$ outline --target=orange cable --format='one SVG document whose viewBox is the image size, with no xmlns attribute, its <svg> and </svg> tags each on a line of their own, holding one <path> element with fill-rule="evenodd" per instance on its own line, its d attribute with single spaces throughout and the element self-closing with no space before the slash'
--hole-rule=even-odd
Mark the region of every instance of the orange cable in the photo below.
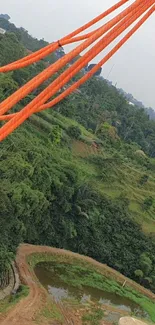
<svg viewBox="0 0 155 325">
<path fill-rule="evenodd" d="M 37 76 L 35 77 L 25 85 L 18 90 L 12 95 L 7 99 L 3 101 L 0 105 L 0 114 L 3 114 L 20 100 L 30 93 L 31 92 L 36 88 L 43 82 L 50 77 L 54 73 L 59 70 L 59 68 L 58 66 L 61 61 L 62 63 L 63 58 L 62 58 L 54 65 L 52 65 L 46 69 Z M 107 31 L 109 27 L 108 22 L 105 26 L 105 32 Z M 68 62 L 65 62 L 60 68 L 66 64 Z M 113 22 L 110 27 L 113 25 L 115 21 L 113 19 Z M 75 49 L 71 52 L 74 53 Z M 91 43 L 92 42 L 89 42 L 89 46 Z M 51 70 L 49 69 L 52 69 L 52 72 L 50 72 Z M 71 59 L 74 57 L 73 55 Z M 53 72 L 53 68 L 55 68 L 54 70 Z M 21 97 L 21 93 L 22 91 L 22 95 Z M 83 47 L 86 48 L 87 46 Z M 79 50 L 78 55 L 80 52 Z M 66 58 L 67 54 L 65 57 Z M 18 96 L 19 93 L 19 98 Z M 11 101 L 12 99 L 12 103 Z M 2 106 L 2 110 L 1 108 Z"/>
<path fill-rule="evenodd" d="M 53 44 L 50 44 L 42 49 L 34 53 L 30 54 L 30 55 L 5 66 L 0 68 L 0 72 L 5 72 L 21 68 L 31 64 L 38 61 L 42 59 L 46 56 L 50 54 L 56 50 L 59 46 L 58 42 L 57 42 Z M 63 41 L 67 39 L 70 39 L 75 36 L 92 26 L 101 20 L 130 0 L 121 0 L 115 5 L 110 8 L 95 18 L 88 23 L 84 25 L 60 40 L 60 44 L 62 44 L 62 40 Z M 19 64 L 25 62 L 23 63 L 27 62 L 27 64 L 25 65 L 21 65 Z M 36 58 L 35 59 L 35 60 L 32 59 Z"/>
<path fill-rule="evenodd" d="M 71 68 L 68 70 L 72 70 L 72 66 Z M 60 79 L 62 76 L 60 76 L 59 79 L 60 81 Z M 84 56 L 83 58 L 80 59 L 83 60 Z M 77 64 L 77 63 L 76 62 L 76 64 Z M 78 62 L 78 64 L 79 64 L 79 63 Z M 68 71 L 67 72 L 68 74 Z M 66 72 L 65 73 L 66 75 Z M 65 76 L 63 76 L 63 77 L 64 77 Z"/>
<path fill-rule="evenodd" d="M 155 10 L 155 6 L 153 6 L 143 18 L 130 30 L 127 34 L 107 55 L 86 74 L 79 80 L 67 89 L 61 94 L 50 102 L 41 106 L 36 112 L 37 112 L 50 108 L 55 105 L 70 94 L 81 85 L 84 83 L 94 75 L 100 68 L 101 67 L 124 45 L 127 41 L 145 22 L 154 12 Z"/>
<path fill-rule="evenodd" d="M 42 105 L 36 112 L 40 112 L 41 111 L 50 108 L 54 106 L 73 92 L 89 79 L 98 71 L 100 67 L 108 61 L 131 37 L 145 22 L 154 12 L 155 10 L 155 6 L 153 6 L 143 18 L 126 34 L 123 38 L 107 55 L 86 74 L 79 80 L 72 85 L 62 93 L 54 99 L 46 104 Z M 5 117 L 6 121 L 8 118 L 8 120 L 18 114 L 19 113 L 16 113 L 12 114 L 0 116 L 0 119 Z"/>
<path fill-rule="evenodd" d="M 109 22 L 106 24 L 97 32 L 82 44 L 59 60 L 54 64 L 47 68 L 37 76 L 35 77 L 25 85 L 23 86 L 12 95 L 8 98 L 3 101 L 0 105 L 0 113 L 1 115 L 8 111 L 8 110 L 31 92 L 36 88 L 42 83 L 49 78 L 56 72 L 69 62 L 82 51 L 98 38 L 104 33 L 106 32 L 112 27 L 119 22 L 119 20 L 123 18 L 126 13 L 126 15 L 139 5 L 146 2 L 146 0 L 137 0 L 136 2 L 126 9 L 120 14 L 118 15 Z"/>
<path fill-rule="evenodd" d="M 45 90 L 45 94 L 47 89 L 48 88 L 48 96 L 49 98 L 53 95 L 61 88 L 77 73 L 91 60 L 116 38 L 116 36 L 113 30 L 112 30 L 102 39 L 98 42 L 94 48 L 94 51 L 90 50 L 80 59 L 75 63 L 60 76 L 48 87 Z M 129 17 L 125 18 L 119 25 L 120 25 L 120 29 L 118 28 L 116 32 L 117 32 L 117 36 L 119 35 L 128 27 L 135 21 L 135 17 L 133 15 L 133 11 L 130 15 L 130 19 L 128 22 Z M 154 0 L 150 0 L 150 2 L 147 1 L 147 3 L 144 8 L 142 7 L 137 14 L 136 19 L 138 18 L 140 12 L 141 15 L 150 5 L 154 3 Z M 127 23 L 127 26 L 124 25 Z M 43 94 L 44 90 L 42 93 Z"/>
<path fill-rule="evenodd" d="M 28 110 L 31 105 L 33 110 L 35 110 L 35 107 L 32 106 L 32 104 L 33 106 L 35 101 L 37 106 L 38 102 L 38 98 L 35 99 L 20 112 L 18 113 L 18 117 L 20 114 L 21 118 L 21 119 L 26 118 L 31 114 L 31 113 L 30 109 L 29 112 Z M 150 4 L 148 4 L 148 1 L 146 6 L 145 4 L 145 9 L 141 10 L 141 15 L 144 11 L 145 10 L 145 12 L 147 8 L 149 8 L 151 3 L 153 4 L 154 2 L 153 0 L 149 2 Z M 13 128 L 15 127 L 15 123 L 14 123 L 16 119 L 17 118 L 14 118 L 9 122 L 6 124 L 12 124 Z M 136 13 L 136 17 L 135 17 L 131 19 L 130 24 L 136 19 L 139 17 L 139 12 L 138 15 Z M 125 30 L 127 28 L 129 24 L 127 24 L 127 26 L 123 27 L 121 32 Z M 39 94 L 39 100 L 42 96 L 42 93 L 41 96 Z M 45 92 L 46 94 L 47 90 L 47 89 L 46 90 L 42 92 L 44 93 Z M 28 111 L 23 113 L 26 113 L 26 114 L 24 114 L 22 113 L 24 112 L 22 111 Z M 4 129 L 6 125 L 2 128 L 3 129 Z M 126 18 L 126 22 L 127 20 L 129 18 Z M 17 121 L 17 125 L 18 123 L 20 121 Z M 49 87 L 46 87 L 48 88 L 51 87 L 50 85 Z M 27 117 L 26 115 L 27 113 L 28 113 Z M 45 98 L 42 99 L 45 100 Z M 115 35 L 114 38 L 116 37 Z M 51 94 L 50 95 L 51 97 Z M 21 121 L 20 122 L 21 124 Z"/>
</svg>

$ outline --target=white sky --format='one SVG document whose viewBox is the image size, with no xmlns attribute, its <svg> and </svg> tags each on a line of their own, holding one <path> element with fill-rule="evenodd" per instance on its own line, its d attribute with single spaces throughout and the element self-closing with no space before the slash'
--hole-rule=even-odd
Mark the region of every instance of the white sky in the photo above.
<svg viewBox="0 0 155 325">
<path fill-rule="evenodd" d="M 28 30 L 30 34 L 38 38 L 43 38 L 48 41 L 51 42 L 64 36 L 84 24 L 109 7 L 115 4 L 118 0 L 36 0 L 0 0 L 0 13 L 8 13 L 11 17 L 11 21 L 19 27 L 21 26 Z M 109 75 L 109 79 L 116 83 L 118 87 L 122 87 L 126 91 L 132 93 L 137 100 L 142 100 L 145 105 L 155 107 L 155 85 L 154 81 L 155 69 L 155 12 L 150 18 L 130 40 L 120 49 L 118 53 L 105 64 L 103 68 L 103 75 L 105 78 Z M 103 53 L 92 62 L 96 63 L 102 58 L 104 53 Z M 129 0 L 129 4 L 133 2 L 133 0 Z M 70 48 L 66 48 L 67 52 Z"/>
</svg>

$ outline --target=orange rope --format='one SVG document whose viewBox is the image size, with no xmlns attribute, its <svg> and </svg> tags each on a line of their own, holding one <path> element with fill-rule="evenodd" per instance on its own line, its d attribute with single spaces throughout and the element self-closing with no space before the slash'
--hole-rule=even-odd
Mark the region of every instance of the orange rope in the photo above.
<svg viewBox="0 0 155 325">
<path fill-rule="evenodd" d="M 42 105 L 36 112 L 39 112 L 46 109 L 51 108 L 57 104 L 73 92 L 89 79 L 98 71 L 100 67 L 108 61 L 131 37 L 144 23 L 153 13 L 155 10 L 155 6 L 153 6 L 148 12 L 123 38 L 108 54 L 85 75 L 62 93 L 54 99 L 46 104 Z M 19 113 L 15 113 L 13 114 L 12 114 L 0 116 L 0 120 L 8 120 L 18 114 Z"/>
<path fill-rule="evenodd" d="M 56 43 L 50 44 L 42 49 L 23 58 L 5 66 L 0 68 L 0 72 L 5 72 L 14 70 L 25 67 L 44 58 L 59 48 L 59 45 L 57 41 Z M 130 0 L 121 0 L 115 5 L 110 8 L 95 18 L 88 23 L 84 25 L 60 40 L 59 42 L 62 46 L 67 44 L 63 43 L 63 41 L 69 40 L 95 24 L 104 18 L 129 1 Z M 79 41 L 83 39 L 84 39 L 82 35 L 80 38 L 79 36 Z M 89 35 L 88 38 L 91 34 L 91 33 L 87 34 Z"/>
<path fill-rule="evenodd" d="M 3 115 L 0 119 L 12 119 L 4 125 L 0 130 L 0 139 L 1 141 L 9 134 L 14 130 L 29 117 L 32 113 L 51 107 L 67 96 L 88 79 L 120 48 L 138 29 L 150 16 L 155 10 L 155 5 L 153 6 L 151 5 L 155 4 L 155 0 L 136 0 L 133 4 L 123 11 L 123 13 L 118 15 L 105 25 L 101 27 L 94 32 L 81 36 L 85 38 L 88 34 L 88 40 L 86 41 L 57 62 L 57 63 L 52 66 L 54 70 L 56 65 L 60 69 L 64 64 L 66 56 L 69 63 L 71 56 L 75 57 L 77 49 L 86 48 L 101 36 L 114 26 L 117 25 L 107 34 L 90 50 L 82 57 L 63 73 L 50 85 L 30 103 L 18 113 L 7 115 L 8 116 Z M 124 31 L 144 13 L 147 12 L 144 16 L 131 30 L 93 69 L 84 76 L 77 82 L 71 86 L 61 94 L 50 102 L 46 104 L 43 104 L 46 102 L 60 89 L 79 71 L 86 66 L 88 62 L 104 49 L 116 38 Z M 14 99 L 11 101 L 11 107 L 2 107 L 0 111 L 1 114 L 5 113 L 7 110 L 13 106 L 12 104 L 13 100 L 17 100 L 17 92 L 19 92 L 18 98 L 21 98 L 22 94 L 21 89 L 18 91 L 7 100 L 3 101 L 0 106 L 10 102 L 11 97 Z M 25 88 L 23 89 L 27 89 L 27 84 Z M 150 11 L 148 9 L 151 7 Z"/>
<path fill-rule="evenodd" d="M 127 34 L 108 54 L 85 75 L 79 80 L 67 89 L 61 94 L 50 102 L 41 106 L 36 112 L 37 112 L 50 108 L 58 103 L 63 99 L 73 92 L 89 79 L 112 57 L 129 39 L 144 23 L 154 12 L 155 10 L 155 6 L 153 6 L 143 18 L 130 30 Z"/>
<path fill-rule="evenodd" d="M 105 33 L 114 26 L 126 15 L 139 5 L 146 3 L 146 0 L 138 0 L 128 8 L 123 11 L 122 13 L 118 15 L 109 22 L 103 26 L 94 34 L 87 40 L 69 53 L 59 60 L 54 64 L 47 68 L 37 76 L 35 77 L 25 85 L 18 90 L 12 95 L 1 103 L 0 106 L 0 115 L 4 114 L 5 113 L 22 99 L 35 89 L 41 84 L 48 79 L 56 72 L 63 67 L 69 62 L 76 56 L 79 54 L 90 45 L 94 42 Z"/>
<path fill-rule="evenodd" d="M 71 67 L 70 69 L 72 69 Z"/>
<path fill-rule="evenodd" d="M 27 118 L 34 112 L 38 109 L 38 105 L 42 104 L 46 101 L 55 93 L 55 89 L 54 88 L 52 92 L 49 91 L 53 89 L 53 84 L 57 82 L 58 83 L 60 79 L 61 81 L 62 76 L 61 76 L 48 87 L 38 96 L 20 112 L 19 111 L 18 115 L 11 119 L 10 123 L 9 121 L 5 126 L 3 126 L 1 130 L 3 134 L 2 137 L 8 133 L 8 134 L 11 132 L 18 126 Z M 104 37 L 106 39 L 107 37 L 107 44 L 112 42 L 111 41 L 114 39 L 127 28 L 143 13 L 155 2 L 152 0 L 143 5 L 143 7 L 137 12 L 136 8 L 135 10 L 136 14 L 133 15 L 133 11 L 130 16 L 131 16 L 130 20 L 128 22 L 128 17 L 127 17 L 119 24 L 120 26 L 119 31 L 118 33 L 117 26 Z M 102 39 L 99 43 L 101 43 L 102 47 L 98 50 L 101 51 L 103 47 L 103 43 L 102 45 L 103 40 Z M 83 61 L 80 66 L 77 68 L 80 69 L 83 65 Z M 111 37 L 109 42 L 108 39 L 111 34 Z M 7 124 L 9 124 L 9 128 L 8 129 Z M 72 66 L 74 66 L 78 63 L 76 63 Z M 74 75 L 76 72 L 78 71 L 74 71 Z M 60 85 L 58 85 L 58 88 L 60 88 Z M 98 47 L 98 44 L 97 45 L 94 47 Z M 79 61 L 81 60 L 82 62 L 82 57 Z M 85 61 L 83 59 L 84 63 L 85 65 Z M 115 34 L 114 32 L 115 29 Z M 96 52 L 95 55 L 96 57 Z"/>
<path fill-rule="evenodd" d="M 148 8 L 149 4 L 148 2 L 147 5 L 143 6 L 141 10 L 140 9 L 136 16 L 133 15 L 133 12 L 126 18 L 117 26 L 117 31 L 115 27 L 112 31 L 111 31 L 102 39 L 98 42 L 94 48 L 90 50 L 80 59 L 69 68 L 60 76 L 48 87 L 42 92 L 42 96 L 40 93 L 40 99 L 42 98 L 43 100 L 43 94 L 47 94 L 48 98 L 46 96 L 46 100 L 44 99 L 45 102 L 59 90 L 76 74 L 91 60 L 107 46 L 118 36 L 138 18 L 139 14 L 141 14 Z M 155 0 L 150 0 L 150 3 L 153 4 Z M 130 20 L 127 20 L 128 19 L 130 15 Z"/>
</svg>

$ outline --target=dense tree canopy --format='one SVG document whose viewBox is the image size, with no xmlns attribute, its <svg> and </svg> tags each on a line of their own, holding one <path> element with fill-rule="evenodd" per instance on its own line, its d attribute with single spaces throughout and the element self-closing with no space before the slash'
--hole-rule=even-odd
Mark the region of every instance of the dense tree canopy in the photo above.
<svg viewBox="0 0 155 325">
<path fill-rule="evenodd" d="M 130 206 L 135 207 L 135 201 L 131 203 L 131 194 L 126 196 L 127 187 L 133 192 L 133 184 L 128 177 L 129 172 L 136 173 L 135 180 L 138 199 L 142 199 L 140 213 L 154 213 L 154 199 L 150 193 L 154 185 L 153 181 L 155 166 L 154 160 L 148 157 L 155 157 L 155 122 L 150 121 L 144 110 L 129 105 L 123 96 L 118 93 L 116 88 L 109 86 L 107 82 L 97 77 L 95 77 L 81 87 L 79 94 L 75 93 L 56 106 L 55 111 L 42 112 L 33 116 L 21 127 L 1 143 L 0 162 L 0 273 L 7 267 L 20 242 L 26 242 L 43 245 L 49 245 L 69 249 L 92 257 L 111 266 L 155 291 L 155 243 L 154 236 L 149 236 L 144 233 L 136 219 L 137 214 Z M 26 54 L 26 49 L 35 50 L 47 44 L 44 40 L 39 41 L 30 36 L 23 28 L 18 29 L 13 25 L 1 18 L 0 26 L 11 32 L 0 37 L 0 65 L 5 64 L 17 59 Z M 0 75 L 0 102 L 24 83 L 38 73 L 46 66 L 45 60 L 41 62 L 24 69 L 9 73 Z M 46 86 L 42 85 L 19 104 L 23 106 Z M 113 195 L 114 185 L 118 191 L 118 196 Z M 78 154 L 73 151 L 78 146 Z M 107 194 L 110 188 L 111 196 Z M 15 111 L 20 107 L 16 106 Z"/>
<path fill-rule="evenodd" d="M 67 116 L 71 118 L 75 119 L 89 129 L 96 130 L 100 123 L 107 122 L 116 128 L 121 139 L 129 143 L 136 142 L 143 151 L 152 157 L 155 157 L 155 151 L 154 147 L 155 139 L 155 121 L 150 120 L 146 112 L 142 107 L 141 109 L 138 107 L 129 105 L 125 98 L 119 93 L 115 87 L 109 86 L 105 80 L 98 78 L 94 77 L 81 87 L 82 95 L 72 95 L 70 98 L 73 100 L 67 99 L 58 105 L 58 110 Z"/>
</svg>

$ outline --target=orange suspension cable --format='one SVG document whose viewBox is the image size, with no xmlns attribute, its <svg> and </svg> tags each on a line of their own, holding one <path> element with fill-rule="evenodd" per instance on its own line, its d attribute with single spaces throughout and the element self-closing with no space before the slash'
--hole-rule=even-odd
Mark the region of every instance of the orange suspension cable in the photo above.
<svg viewBox="0 0 155 325">
<path fill-rule="evenodd" d="M 155 10 L 155 6 L 153 6 L 143 18 L 130 30 L 127 34 L 107 55 L 86 74 L 79 80 L 67 89 L 65 91 L 50 102 L 41 106 L 36 112 L 38 112 L 52 107 L 58 103 L 63 99 L 65 98 L 75 90 L 89 79 L 108 61 L 131 37 L 144 23 L 154 12 Z"/>
<path fill-rule="evenodd" d="M 20 112 L 18 114 L 18 118 L 17 116 L 13 118 L 9 123 L 8 121 L 9 127 L 10 127 L 14 129 L 15 128 L 20 124 L 21 124 L 23 120 L 24 120 L 29 116 L 30 116 L 32 112 L 36 110 L 35 104 L 36 104 L 36 106 L 49 98 L 51 95 L 48 94 L 48 97 L 43 97 L 44 92 L 45 93 L 47 94 L 47 89 L 49 92 L 49 88 L 54 86 L 52 84 L 39 95 L 38 98 L 36 98 Z M 138 14 L 134 15 L 136 17 L 131 17 L 133 18 L 129 20 L 131 21 L 127 23 L 127 19 L 129 18 L 124 18 L 126 19 L 122 22 L 126 21 L 126 25 L 122 27 L 122 28 L 119 33 L 117 31 L 117 33 L 114 37 L 114 38 L 127 28 L 130 25 L 144 12 L 147 11 L 145 10 L 151 6 L 154 2 L 153 0 L 148 2 L 147 1 L 147 5 L 145 5 L 143 9 L 140 10 Z M 6 130 L 6 125 L 2 128 L 4 132 L 5 128 Z M 108 37 L 110 33 L 109 33 L 107 37 Z M 80 68 L 81 70 L 81 65 Z M 110 41 L 111 43 L 111 40 Z"/>
<path fill-rule="evenodd" d="M 155 6 L 153 6 L 148 12 L 126 35 L 105 57 L 88 72 L 82 78 L 76 82 L 62 93 L 54 99 L 46 104 L 42 105 L 36 112 L 39 112 L 46 109 L 50 108 L 54 106 L 73 92 L 81 85 L 84 83 L 94 75 L 103 64 L 104 64 L 118 51 L 126 42 L 144 23 L 154 12 L 155 10 Z M 0 116 L 0 120 L 8 120 L 18 114 L 19 113 L 15 113 L 13 114 Z"/>
<path fill-rule="evenodd" d="M 29 55 L 30 56 L 24 57 L 24 58 L 0 68 L 0 72 L 4 72 L 11 71 L 17 69 L 22 68 L 40 60 L 47 56 L 59 48 L 59 45 L 57 41 L 56 43 L 50 44 L 42 49 L 41 49 L 38 51 Z M 68 39 L 70 39 L 79 34 L 85 30 L 92 26 L 104 18 L 129 1 L 130 0 L 121 0 L 115 5 L 110 8 L 94 19 L 90 21 L 90 22 L 79 28 L 65 37 L 61 39 L 59 41 L 61 45 L 66 45 L 62 42 Z M 26 66 L 25 64 L 26 62 Z"/>
<path fill-rule="evenodd" d="M 42 99 L 44 93 L 47 93 L 48 98 L 49 98 L 53 95 L 60 89 L 77 73 L 91 60 L 116 38 L 119 35 L 139 17 L 139 14 L 141 14 L 149 7 L 149 3 L 147 1 L 147 5 L 143 6 L 135 16 L 134 17 L 133 12 L 126 18 L 117 26 L 117 31 L 115 27 L 112 31 L 111 31 L 102 39 L 98 42 L 94 48 L 90 50 L 81 58 L 76 62 L 62 74 L 54 81 L 53 81 L 51 85 L 45 89 L 46 90 L 42 92 Z M 155 0 L 150 0 L 150 3 L 153 4 Z M 130 15 L 130 21 L 129 19 L 128 21 L 129 17 Z M 41 93 L 40 95 L 40 100 L 41 98 Z"/>
<path fill-rule="evenodd" d="M 35 89 L 42 83 L 49 78 L 56 72 L 63 67 L 75 57 L 90 45 L 111 28 L 115 25 L 126 15 L 139 5 L 146 3 L 146 0 L 137 0 L 136 2 L 126 9 L 120 14 L 118 15 L 109 22 L 102 27 L 92 36 L 82 44 L 59 60 L 54 64 L 47 68 L 37 76 L 35 77 L 25 85 L 18 90 L 12 95 L 7 99 L 3 101 L 0 105 L 0 113 L 1 115 L 5 113 L 22 99 Z"/>
<path fill-rule="evenodd" d="M 155 3 L 155 0 L 145 1 L 143 0 L 139 1 L 137 0 L 134 4 L 124 11 L 122 16 L 118 15 L 119 17 L 119 22 L 124 17 L 125 17 L 117 26 L 99 41 L 97 45 L 90 50 L 80 59 L 75 63 L 49 86 L 39 95 L 35 99 L 19 112 L 13 116 L 9 122 L 1 128 L 0 133 L 0 140 L 2 140 L 15 129 L 27 118 L 34 112 L 47 108 L 47 105 L 51 107 L 70 93 L 97 71 L 101 65 L 107 61 L 127 40 L 144 22 L 155 10 L 155 6 L 151 6 Z M 147 13 L 140 21 L 126 36 L 115 48 L 101 61 L 92 70 L 76 83 L 52 101 L 51 103 L 43 104 L 53 95 L 80 70 L 84 67 L 89 60 L 94 57 L 100 52 L 128 27 L 147 10 L 152 7 Z M 95 33 L 95 37 L 100 33 L 103 27 L 102 27 Z M 94 34 L 90 38 L 93 43 L 92 37 L 94 40 Z M 103 30 L 101 35 L 103 35 Z M 100 37 L 99 35 L 96 39 Z M 72 52 L 77 50 L 73 50 Z M 60 60 L 62 65 L 62 61 Z"/>
</svg>

